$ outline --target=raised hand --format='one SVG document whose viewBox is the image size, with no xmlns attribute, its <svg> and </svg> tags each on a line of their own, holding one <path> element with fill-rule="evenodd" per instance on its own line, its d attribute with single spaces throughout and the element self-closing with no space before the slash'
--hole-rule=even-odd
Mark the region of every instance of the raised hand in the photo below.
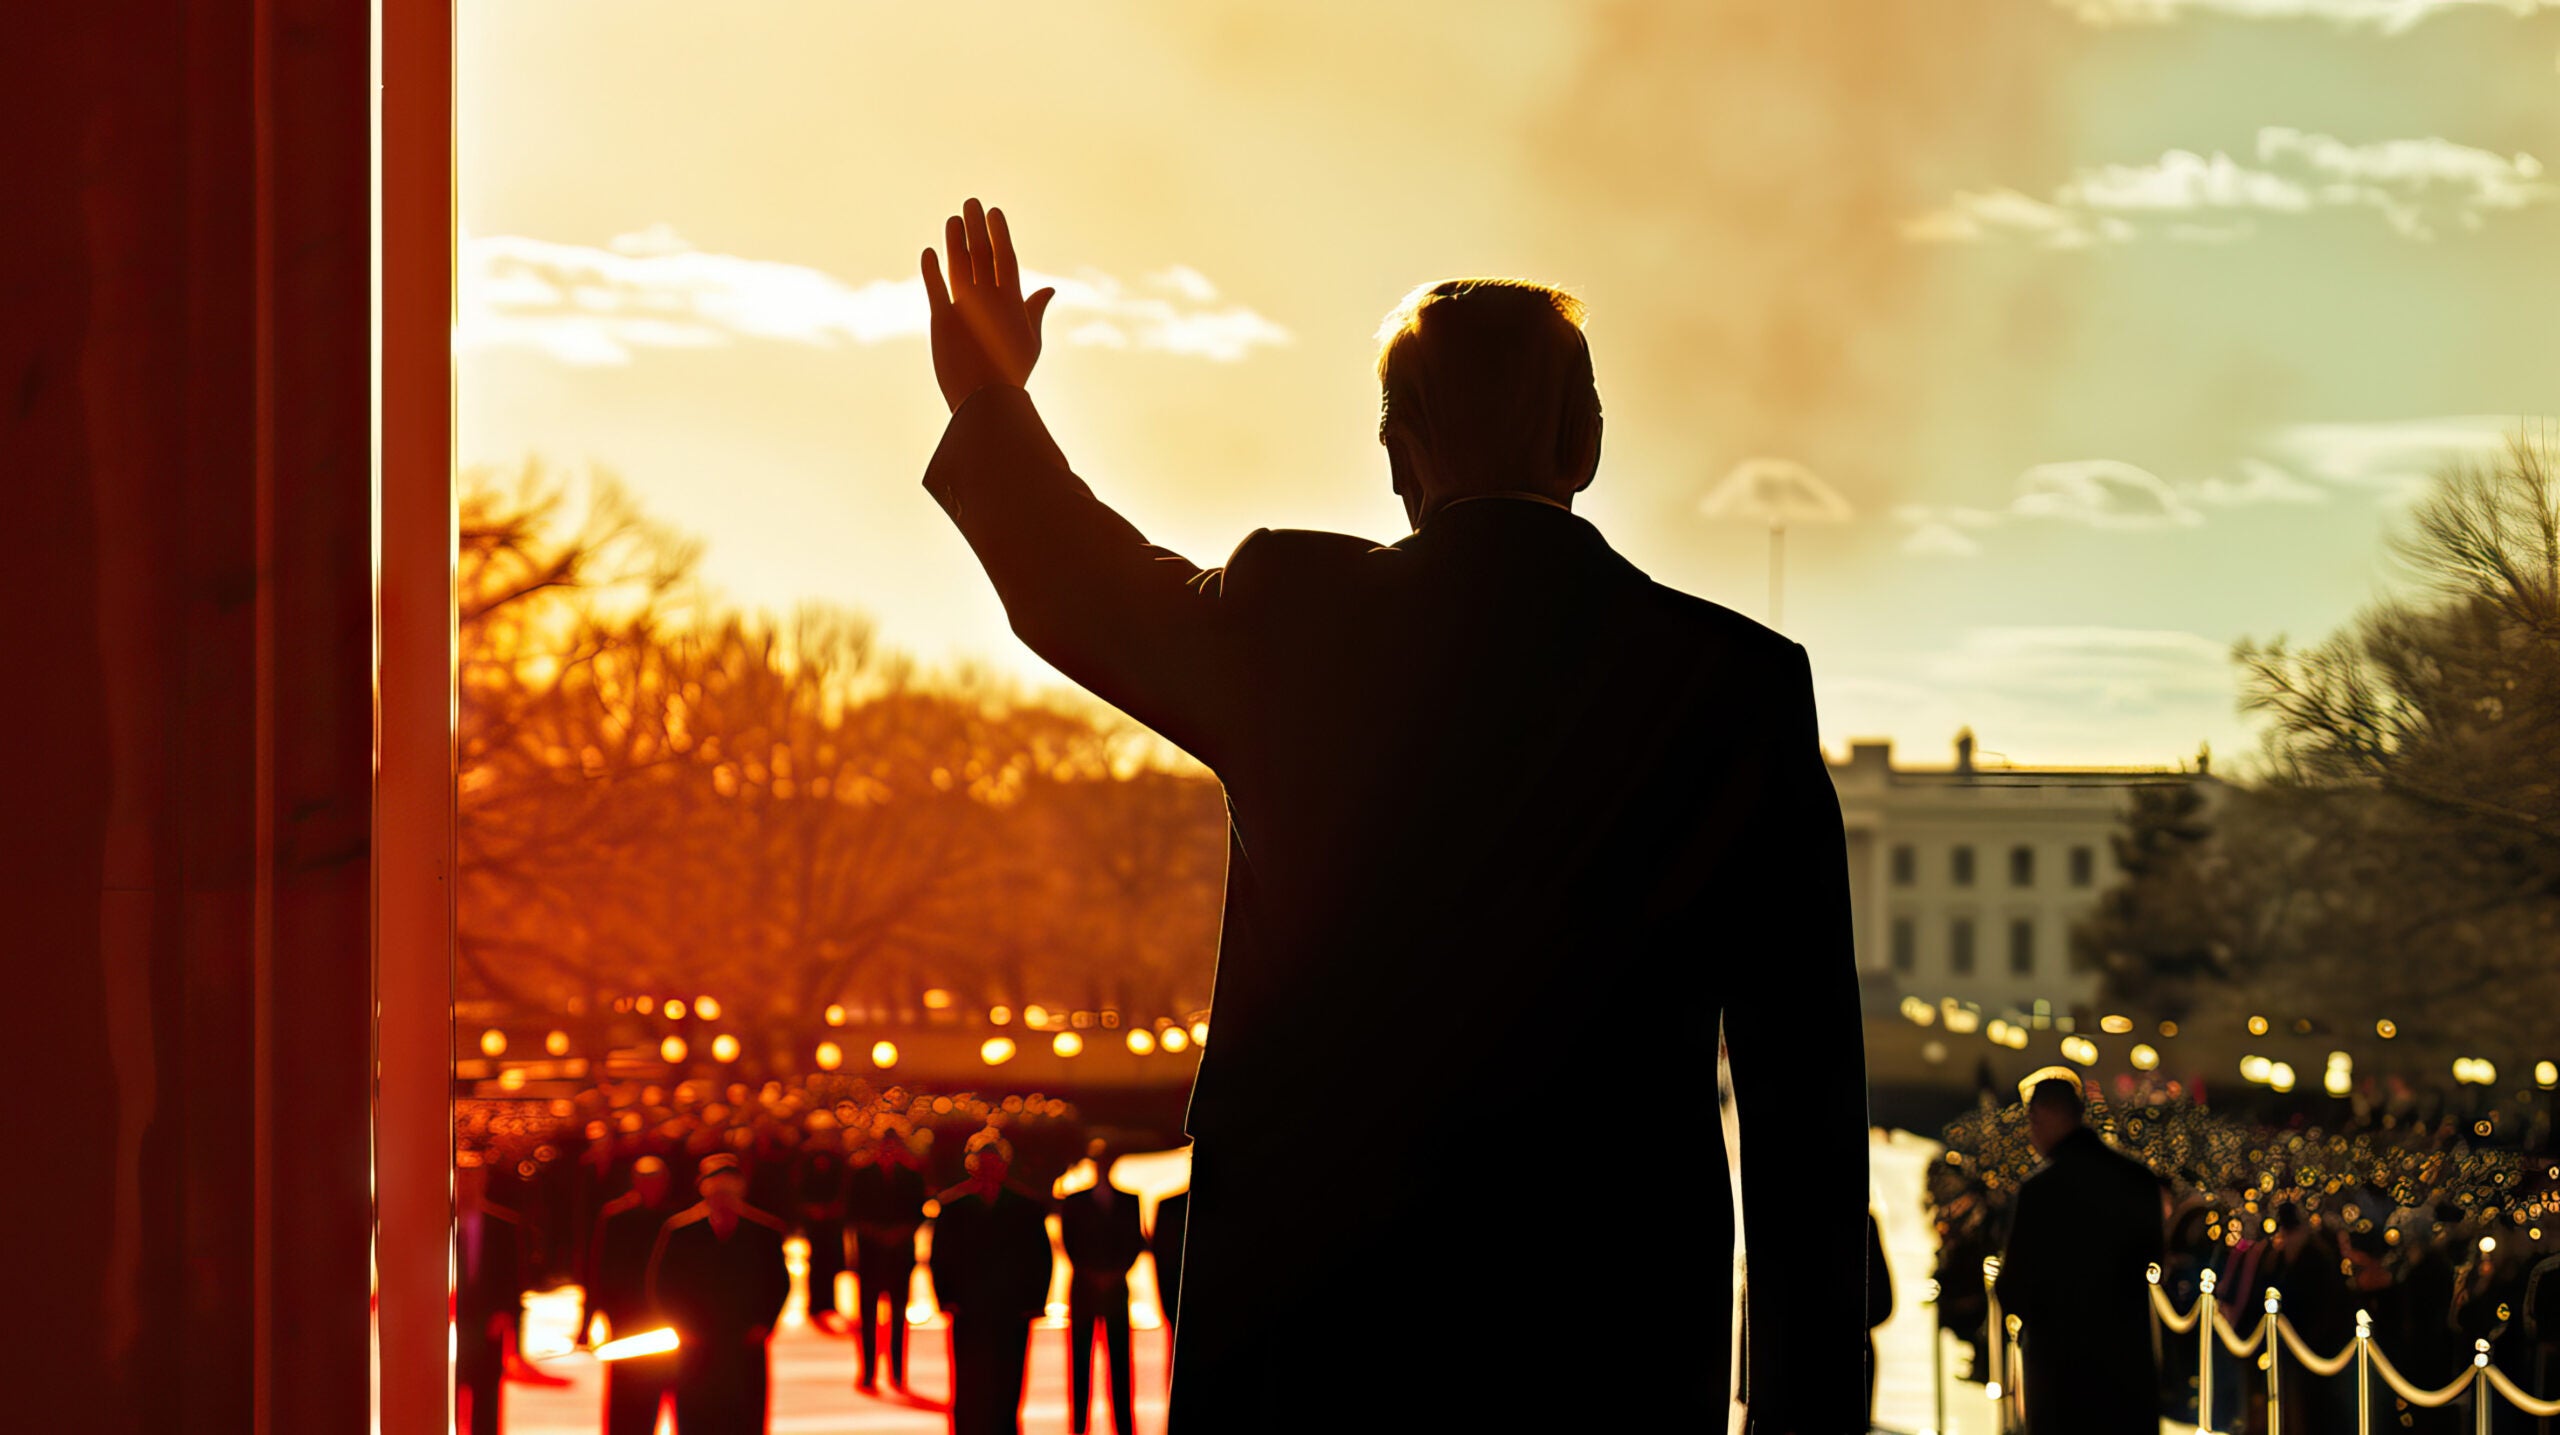
<svg viewBox="0 0 2560 1435">
<path fill-rule="evenodd" d="M 1025 299 L 1008 224 L 1000 210 L 986 210 L 972 197 L 962 213 L 946 220 L 945 246 L 951 261 L 947 286 L 934 248 L 922 252 L 921 266 L 930 314 L 930 338 L 936 378 L 949 409 L 955 410 L 977 389 L 993 382 L 1018 386 L 1026 383 L 1041 351 L 1041 320 L 1056 291 L 1046 287 Z"/>
</svg>

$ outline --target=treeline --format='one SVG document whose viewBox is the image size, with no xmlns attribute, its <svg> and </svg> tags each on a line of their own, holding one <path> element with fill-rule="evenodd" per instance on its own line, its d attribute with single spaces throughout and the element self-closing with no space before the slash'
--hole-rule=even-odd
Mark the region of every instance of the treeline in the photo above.
<svg viewBox="0 0 2560 1435">
<path fill-rule="evenodd" d="M 779 1060 L 837 1003 L 860 1021 L 900 1021 L 939 988 L 959 1011 L 1031 1004 L 1177 1018 L 1207 1005 L 1224 863 L 1223 801 L 1215 782 L 1117 714 L 1067 697 L 1036 701 L 979 672 L 933 673 L 882 646 L 859 618 L 815 607 L 779 620 L 712 601 L 695 578 L 696 547 L 649 520 L 607 477 L 582 482 L 530 468 L 465 475 L 460 514 L 458 997 L 512 1013 L 546 1010 L 600 1024 L 616 997 L 713 993 L 752 1057 Z"/>
<path fill-rule="evenodd" d="M 2500 462 L 2442 472 L 2394 538 L 2399 590 L 2314 646 L 2241 643 L 2242 705 L 2266 719 L 2259 771 L 2243 784 L 2145 793 L 2118 847 L 2128 878 L 2079 936 L 2083 955 L 2104 965 L 2113 998 L 2159 1016 L 2240 1022 L 2261 1014 L 2281 1031 L 2301 1021 L 2343 1038 L 2396 1041 L 2441 1079 L 2445 1057 L 2467 1054 L 2498 1060 L 2505 1089 L 2531 1080 L 2527 1061 L 2560 1057 L 2560 498 L 2548 436 L 2515 438 Z"/>
</svg>

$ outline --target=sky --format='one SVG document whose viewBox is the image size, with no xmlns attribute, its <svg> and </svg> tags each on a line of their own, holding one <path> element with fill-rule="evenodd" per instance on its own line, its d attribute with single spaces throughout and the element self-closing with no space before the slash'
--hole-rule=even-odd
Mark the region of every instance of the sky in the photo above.
<svg viewBox="0 0 2560 1435">
<path fill-rule="evenodd" d="M 1993 762 L 2162 766 L 2247 753 L 2232 643 L 2327 635 L 2395 582 L 2386 539 L 2432 469 L 2491 459 L 2518 424 L 2559 411 L 2560 4 L 2550 0 L 1407 0 L 1260 5 L 1150 0 L 936 9 L 863 1 L 465 0 L 459 8 L 459 454 L 465 464 L 611 472 L 657 517 L 702 540 L 705 579 L 740 605 L 851 607 L 927 663 L 978 662 L 1039 688 L 1064 682 L 1017 642 L 965 546 L 918 482 L 946 417 L 931 375 L 916 257 L 969 195 L 1006 209 L 1026 271 L 1060 287 L 1032 394 L 1079 474 L 1153 539 L 1209 565 L 1256 527 L 1328 528 L 1393 541 L 1407 529 L 1376 440 L 1375 329 L 1417 282 L 1508 273 L 1567 285 L 1584 298 L 1607 426 L 1600 474 L 1575 506 L 1653 578 L 1770 621 L 1771 514 L 1786 518 L 1780 628 L 1811 650 L 1825 745 L 1889 737 L 1900 761 L 1943 765 L 1963 725 Z"/>
</svg>

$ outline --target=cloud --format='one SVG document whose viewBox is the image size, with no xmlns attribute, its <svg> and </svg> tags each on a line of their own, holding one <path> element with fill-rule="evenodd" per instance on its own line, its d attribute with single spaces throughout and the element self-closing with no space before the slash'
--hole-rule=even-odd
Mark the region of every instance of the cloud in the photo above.
<svg viewBox="0 0 2560 1435">
<path fill-rule="evenodd" d="M 2329 490 L 2300 479 L 2284 468 L 2259 458 L 2243 458 L 2238 466 L 2242 476 L 2238 481 L 2210 475 L 2188 490 L 2198 502 L 2218 507 L 2237 507 L 2265 503 L 2318 504 L 2329 502 Z"/>
<path fill-rule="evenodd" d="M 2140 528 L 2199 525 L 2204 519 L 2171 485 L 2145 469 L 2112 459 L 2040 464 L 2020 475 L 2010 511 L 2018 515 L 2059 519 L 2095 527 Z"/>
<path fill-rule="evenodd" d="M 1835 741 L 1860 733 L 1932 734 L 1923 751 L 1896 755 L 1900 762 L 1945 762 L 1937 742 L 1964 726 L 1980 734 L 1979 763 L 2170 765 L 2193 753 L 2200 738 L 2226 750 L 2245 750 L 2249 729 L 2236 710 L 2236 687 L 2228 644 L 2195 633 L 2176 630 L 2057 625 L 1978 627 L 1962 632 L 1951 647 L 1878 653 L 1847 661 L 1838 673 L 1817 673 L 1825 736 Z"/>
<path fill-rule="evenodd" d="M 2260 128 L 2252 161 L 2172 149 L 2153 161 L 2082 168 L 2044 200 L 2009 189 L 1959 193 L 1946 204 L 1902 223 L 1903 238 L 1918 243 L 1965 243 L 2007 239 L 2056 248 L 2081 248 L 2153 237 L 2176 243 L 2227 243 L 2256 233 L 2253 216 L 2300 217 L 2323 211 L 2371 209 L 2403 237 L 2429 241 L 2445 223 L 2467 230 L 2483 229 L 2490 216 L 2550 202 L 2560 191 L 2545 180 L 2542 162 L 2529 153 L 2502 155 L 2435 137 L 2356 144 L 2287 127 Z"/>
<path fill-rule="evenodd" d="M 913 278 L 852 283 L 815 268 L 697 250 L 663 223 L 617 237 L 604 249 L 511 236 L 464 237 L 458 276 L 458 340 L 464 349 L 527 348 L 573 366 L 627 364 L 639 348 L 708 348 L 755 339 L 823 347 L 872 344 L 923 335 L 928 318 L 920 282 Z M 1024 271 L 1025 288 L 1057 287 L 1049 320 L 1070 344 L 1155 351 L 1234 363 L 1258 347 L 1291 342 L 1287 329 L 1241 304 L 1216 305 L 1217 288 L 1197 271 L 1178 266 L 1133 285 L 1090 268 L 1065 276 Z"/>
<path fill-rule="evenodd" d="M 1960 529 L 1947 523 L 1935 521 L 1923 521 L 1913 528 L 1900 545 L 1903 552 L 1919 556 L 1969 557 L 1981 553 L 1981 545 Z"/>
<path fill-rule="evenodd" d="M 1699 511 L 1708 518 L 1765 521 L 1775 526 L 1796 523 L 1845 521 L 1854 515 L 1851 505 L 1818 475 L 1791 459 L 1755 457 L 1740 462 L 1700 500 Z"/>
<path fill-rule="evenodd" d="M 2459 10 L 2498 10 L 2522 18 L 2552 7 L 2547 0 L 2054 0 L 2087 24 L 2102 25 L 2129 23 L 2169 23 L 2200 14 L 2248 20 L 2326 20 L 2343 27 L 2376 29 L 2386 33 L 2402 33 L 2431 17 Z"/>
<path fill-rule="evenodd" d="M 2468 415 L 2371 422 L 2294 424 L 2275 430 L 2268 445 L 2304 470 L 2330 482 L 2406 499 L 2424 490 L 2436 474 L 2449 466 L 2490 460 L 2503 451 L 2511 435 L 2532 424 L 2550 422 L 2520 415 Z"/>
</svg>

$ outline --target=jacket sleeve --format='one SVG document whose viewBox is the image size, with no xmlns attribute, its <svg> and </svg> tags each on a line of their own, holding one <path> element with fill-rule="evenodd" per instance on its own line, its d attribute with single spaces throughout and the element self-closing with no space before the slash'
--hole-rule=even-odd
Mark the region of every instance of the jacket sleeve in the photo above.
<svg viewBox="0 0 2560 1435">
<path fill-rule="evenodd" d="M 1071 471 L 1023 388 L 989 384 L 970 396 L 952 416 L 923 483 L 959 529 L 992 581 L 1016 635 L 1062 673 L 1214 767 L 1218 736 L 1248 706 L 1240 684 L 1251 674 L 1239 654 L 1224 600 L 1225 570 L 1203 568 L 1147 540 Z"/>
<path fill-rule="evenodd" d="M 1809 657 L 1791 642 L 1778 659 L 1758 821 L 1739 890 L 1755 894 L 1727 939 L 1736 939 L 1724 1025 L 1739 1127 L 1743 1235 L 1752 1273 L 1746 1302 L 1747 1396 L 1754 1430 L 1841 1435 L 1868 1429 L 1865 1391 L 1868 1177 L 1867 1091 L 1844 834 L 1838 802 L 1818 740 Z"/>
</svg>

